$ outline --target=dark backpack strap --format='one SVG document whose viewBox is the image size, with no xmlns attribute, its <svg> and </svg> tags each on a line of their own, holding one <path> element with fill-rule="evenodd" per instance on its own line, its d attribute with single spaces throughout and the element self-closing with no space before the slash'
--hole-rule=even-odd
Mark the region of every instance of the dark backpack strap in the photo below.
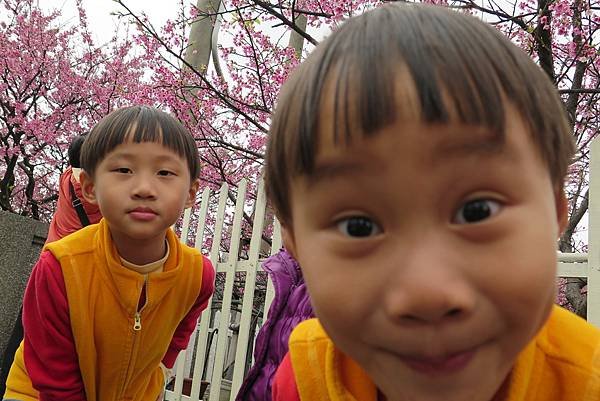
<svg viewBox="0 0 600 401">
<path fill-rule="evenodd" d="M 76 212 L 83 227 L 88 226 L 90 222 L 85 210 L 81 201 L 77 196 L 71 181 L 69 181 L 69 186 L 72 203 L 72 205 Z"/>
</svg>

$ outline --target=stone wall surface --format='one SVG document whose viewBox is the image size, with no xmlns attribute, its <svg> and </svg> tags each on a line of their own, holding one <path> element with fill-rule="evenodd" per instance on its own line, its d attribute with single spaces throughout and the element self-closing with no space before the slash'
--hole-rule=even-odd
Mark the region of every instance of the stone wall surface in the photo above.
<svg viewBox="0 0 600 401">
<path fill-rule="evenodd" d="M 4 211 L 0 211 L 0 350 L 3 355 L 19 311 L 26 283 L 32 268 L 40 253 L 46 238 L 49 224 Z"/>
</svg>

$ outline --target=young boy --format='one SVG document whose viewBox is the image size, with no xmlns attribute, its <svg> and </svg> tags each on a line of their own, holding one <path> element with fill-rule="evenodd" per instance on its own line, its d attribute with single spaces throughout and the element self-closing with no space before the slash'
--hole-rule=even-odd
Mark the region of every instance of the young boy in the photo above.
<svg viewBox="0 0 600 401">
<path fill-rule="evenodd" d="M 186 347 L 191 333 L 213 290 L 214 271 L 209 261 L 196 250 L 181 244 L 170 228 L 185 207 L 193 206 L 199 183 L 199 160 L 194 139 L 186 129 L 171 116 L 158 110 L 143 106 L 120 109 L 103 118 L 90 133 L 82 148 L 80 181 L 83 195 L 88 202 L 98 205 L 104 217 L 100 222 L 47 245 L 33 271 L 26 290 L 23 305 L 24 339 L 17 353 L 7 381 L 6 399 L 26 400 L 79 400 L 98 401 L 121 400 L 157 400 L 164 386 L 164 370 L 172 367 L 179 352 Z"/>
<path fill-rule="evenodd" d="M 283 225 L 285 245 L 300 263 L 317 318 L 302 323 L 291 333 L 289 353 L 278 369 L 273 388 L 273 400 L 503 401 L 576 401 L 600 399 L 600 331 L 555 305 L 556 242 L 567 221 L 567 204 L 562 187 L 574 146 L 561 102 L 551 82 L 529 57 L 493 28 L 472 17 L 430 6 L 393 4 L 349 20 L 322 43 L 294 73 L 284 87 L 273 119 L 267 153 L 267 190 Z"/>
</svg>

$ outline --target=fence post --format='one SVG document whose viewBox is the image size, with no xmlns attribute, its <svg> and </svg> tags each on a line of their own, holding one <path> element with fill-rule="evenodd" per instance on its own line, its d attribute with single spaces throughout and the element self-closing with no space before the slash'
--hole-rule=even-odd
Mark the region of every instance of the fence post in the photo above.
<svg viewBox="0 0 600 401">
<path fill-rule="evenodd" d="M 222 377 L 224 365 L 224 359 L 228 350 L 229 341 L 225 333 L 229 331 L 230 323 L 232 297 L 236 270 L 239 259 L 239 254 L 241 231 L 245 200 L 247 183 L 246 179 L 242 179 L 238 186 L 234 216 L 227 259 L 227 268 L 223 293 L 221 311 L 221 315 L 219 324 L 215 362 L 210 382 L 209 401 L 215 401 L 219 400 L 221 392 Z"/>
<path fill-rule="evenodd" d="M 267 203 L 264 187 L 264 181 L 260 179 L 257 196 L 255 203 L 252 234 L 248 256 L 248 266 L 245 279 L 244 292 L 242 306 L 243 304 L 236 350 L 234 372 L 232 380 L 232 388 L 230 396 L 230 401 L 234 401 L 244 379 L 249 337 L 253 311 L 254 295 L 256 284 L 256 273 L 261 245 L 265 216 L 266 203 Z"/>
<path fill-rule="evenodd" d="M 590 151 L 590 167 L 589 198 L 589 219 L 588 242 L 588 268 L 587 321 L 600 328 L 600 139 L 594 139 L 591 144 Z"/>
</svg>

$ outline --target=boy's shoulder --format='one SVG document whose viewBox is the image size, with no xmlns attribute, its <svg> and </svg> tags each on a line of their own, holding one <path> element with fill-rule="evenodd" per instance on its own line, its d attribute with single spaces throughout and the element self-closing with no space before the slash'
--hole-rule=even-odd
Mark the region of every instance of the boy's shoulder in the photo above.
<svg viewBox="0 0 600 401">
<path fill-rule="evenodd" d="M 585 370 L 598 369 L 598 374 L 600 374 L 600 329 L 594 326 L 575 314 L 558 306 L 554 306 L 552 313 L 537 339 L 537 347 L 546 355 L 548 359 L 559 365 L 570 365 L 572 368 Z"/>
<path fill-rule="evenodd" d="M 340 399 L 351 399 L 373 401 L 377 400 L 377 390 L 374 384 L 365 371 L 353 360 L 338 349 L 327 334 L 317 318 L 312 318 L 299 323 L 291 333 L 289 343 L 289 356 L 297 389 L 301 399 L 313 400 L 324 399 L 322 395 L 334 390 Z M 285 372 L 278 371 L 277 375 L 285 375 Z"/>
<path fill-rule="evenodd" d="M 173 237 L 177 240 L 177 244 L 180 249 L 184 252 L 191 255 L 198 257 L 204 257 L 200 251 L 196 248 L 188 245 L 180 241 L 176 234 L 172 233 Z"/>
<path fill-rule="evenodd" d="M 574 314 L 558 306 L 554 306 L 549 318 L 537 335 L 520 354 L 513 369 L 508 400 L 580 401 L 585 400 L 600 400 L 600 330 Z"/>
<path fill-rule="evenodd" d="M 195 266 L 199 264 L 205 264 L 207 259 L 196 247 L 190 246 L 180 240 L 180 239 L 171 227 L 170 229 L 168 229 L 166 234 L 166 238 L 169 244 L 170 249 L 177 249 L 177 253 L 182 252 L 180 253 L 186 256 L 179 261 L 184 265 L 190 264 Z"/>
<path fill-rule="evenodd" d="M 93 240 L 99 228 L 99 224 L 93 224 L 83 228 L 60 239 L 49 243 L 44 246 L 44 250 L 48 250 L 58 259 L 67 255 L 75 255 L 89 253 L 94 250 L 97 245 L 97 242 Z"/>
</svg>

